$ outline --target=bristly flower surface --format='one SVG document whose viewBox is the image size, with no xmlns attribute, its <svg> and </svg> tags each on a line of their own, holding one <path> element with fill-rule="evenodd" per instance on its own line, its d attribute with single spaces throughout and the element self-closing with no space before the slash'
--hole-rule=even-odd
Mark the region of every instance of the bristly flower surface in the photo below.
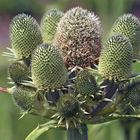
<svg viewBox="0 0 140 140">
<path fill-rule="evenodd" d="M 96 60 L 99 56 L 101 48 L 101 28 L 99 18 L 93 13 L 79 7 L 75 7 L 77 8 L 73 8 L 66 12 L 62 18 L 61 18 L 57 28 L 56 31 L 53 44 L 61 49 L 64 57 L 65 62 L 68 68 L 70 68 L 76 66 L 87 67 L 91 67 L 93 63 L 94 65 L 96 61 Z"/>
</svg>

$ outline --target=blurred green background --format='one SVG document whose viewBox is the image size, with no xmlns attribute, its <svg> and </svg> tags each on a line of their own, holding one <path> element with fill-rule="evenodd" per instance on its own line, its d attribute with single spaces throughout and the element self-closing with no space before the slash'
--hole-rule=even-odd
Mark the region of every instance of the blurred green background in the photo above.
<svg viewBox="0 0 140 140">
<path fill-rule="evenodd" d="M 93 11 L 100 16 L 104 30 L 103 33 L 103 40 L 105 40 L 112 24 L 116 18 L 120 15 L 124 13 L 128 13 L 129 12 L 134 14 L 138 17 L 140 17 L 140 0 L 0 0 L 0 86 L 6 87 L 10 87 L 12 85 L 7 84 L 8 80 L 7 79 L 7 69 L 10 63 L 7 58 L 3 57 L 2 53 L 7 49 L 5 48 L 10 46 L 9 39 L 9 27 L 10 21 L 16 14 L 24 12 L 30 14 L 36 18 L 40 23 L 40 19 L 45 10 L 49 9 L 53 7 L 56 7 L 64 11 L 65 11 L 72 7 L 77 6 L 81 6 L 88 9 Z M 24 140 L 27 135 L 40 123 L 44 123 L 46 120 L 42 118 L 36 117 L 38 116 L 27 115 L 22 119 L 18 120 L 20 116 L 18 107 L 14 104 L 10 96 L 5 94 L 0 94 L 0 140 Z M 108 123 L 99 125 L 89 126 L 88 127 L 89 140 L 140 140 L 140 120 L 135 120 L 123 121 L 117 120 L 119 121 L 115 121 Z M 66 140 L 66 135 L 64 130 L 50 130 L 42 136 L 37 139 L 39 140 Z M 140 65 L 133 65 L 134 71 L 140 71 Z"/>
</svg>

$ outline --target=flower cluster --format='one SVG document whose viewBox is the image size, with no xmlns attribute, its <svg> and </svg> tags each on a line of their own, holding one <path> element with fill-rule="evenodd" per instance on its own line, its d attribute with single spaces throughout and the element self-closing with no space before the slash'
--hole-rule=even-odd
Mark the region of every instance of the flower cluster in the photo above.
<svg viewBox="0 0 140 140">
<path fill-rule="evenodd" d="M 80 124 L 90 124 L 101 123 L 123 117 L 136 117 L 138 116 L 126 114 L 130 109 L 133 115 L 138 112 L 140 107 L 140 79 L 139 74 L 134 74 L 132 69 L 133 61 L 138 62 L 140 51 L 139 41 L 138 38 L 140 34 L 140 23 L 137 17 L 131 14 L 126 14 L 118 18 L 112 27 L 108 38 L 105 43 L 101 43 L 102 35 L 102 30 L 99 17 L 94 14 L 94 13 L 76 6 L 64 13 L 56 9 L 49 10 L 43 17 L 40 26 L 33 17 L 24 14 L 20 14 L 14 17 L 10 25 L 10 36 L 11 44 L 10 53 L 5 53 L 8 57 L 9 55 L 12 62 L 8 69 L 9 77 L 13 84 L 13 87 L 8 89 L 17 105 L 26 113 L 33 114 L 55 120 L 60 127 L 71 128 L 71 127 L 78 128 Z"/>
</svg>

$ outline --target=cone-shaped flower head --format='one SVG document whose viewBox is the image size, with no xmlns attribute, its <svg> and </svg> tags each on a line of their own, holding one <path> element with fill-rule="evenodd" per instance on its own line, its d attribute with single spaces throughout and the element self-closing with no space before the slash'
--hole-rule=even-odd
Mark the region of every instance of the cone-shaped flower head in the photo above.
<svg viewBox="0 0 140 140">
<path fill-rule="evenodd" d="M 80 107 L 78 102 L 75 98 L 68 94 L 64 94 L 66 95 L 61 96 L 58 102 L 58 111 L 62 117 L 67 118 L 75 116 L 79 111 L 80 109 Z"/>
<path fill-rule="evenodd" d="M 31 87 L 23 86 L 24 85 L 20 86 L 16 86 L 13 90 L 12 92 L 13 98 L 15 102 L 20 108 L 24 110 L 28 110 L 32 108 L 36 100 L 36 89 Z"/>
<path fill-rule="evenodd" d="M 61 18 L 57 28 L 56 33 L 54 39 L 54 43 L 57 47 L 61 48 L 67 67 L 72 67 L 77 65 L 83 67 L 91 66 L 91 65 L 95 63 L 96 58 L 99 57 L 100 52 L 101 48 L 101 28 L 99 18 L 94 15 L 94 13 L 90 12 L 79 7 L 75 7 L 77 8 L 73 8 L 65 13 L 63 17 Z"/>
<path fill-rule="evenodd" d="M 140 34 L 140 22 L 138 18 L 131 14 L 125 14 L 121 16 L 114 22 L 116 23 L 114 23 L 111 31 L 111 35 L 114 34 L 119 33 L 124 35 L 129 38 L 133 48 L 133 58 L 135 59 L 139 59 L 140 57 L 140 38 L 139 40 Z"/>
<path fill-rule="evenodd" d="M 10 26 L 10 35 L 11 45 L 15 55 L 17 59 L 21 59 L 30 58 L 32 53 L 38 45 L 42 43 L 42 38 L 40 29 L 38 24 L 34 18 L 28 15 L 24 14 L 20 14 L 16 16 L 12 19 Z"/>
<path fill-rule="evenodd" d="M 60 20 L 60 19 L 63 15 L 64 14 L 60 11 L 56 9 L 50 9 L 50 10 L 46 12 L 43 16 L 41 20 L 41 29 L 42 33 L 43 41 L 47 43 L 52 42 L 52 41 L 54 38 L 54 34 L 55 34 L 58 23 Z"/>
<path fill-rule="evenodd" d="M 111 37 L 110 37 L 106 43 L 103 49 L 102 50 L 101 55 L 99 59 L 99 74 L 106 79 L 122 80 L 126 79 L 130 76 L 131 72 L 131 66 L 132 62 L 133 50 L 131 43 L 130 43 L 129 39 L 122 35 L 115 35 Z"/>
<path fill-rule="evenodd" d="M 19 84 L 23 82 L 25 81 L 23 80 L 29 80 L 30 78 L 28 77 L 32 75 L 31 74 L 29 68 L 25 65 L 19 62 L 16 62 L 12 63 L 9 67 L 8 72 L 9 76 L 12 80 L 14 82 L 17 84 Z"/>
<path fill-rule="evenodd" d="M 80 71 L 79 70 L 76 80 L 76 90 L 78 93 L 79 94 L 84 95 L 82 96 L 86 96 L 90 95 L 88 96 L 92 95 L 96 95 L 94 94 L 97 93 L 98 89 L 99 89 L 97 83 L 93 74 L 91 71 L 92 70 L 84 69 Z"/>
<path fill-rule="evenodd" d="M 53 46 L 48 44 L 42 44 L 38 46 L 33 55 L 32 60 L 31 69 L 32 77 L 34 84 L 38 87 L 36 88 L 50 90 L 54 90 L 62 87 L 66 81 L 67 77 L 67 74 L 64 62 L 59 50 Z"/>
<path fill-rule="evenodd" d="M 131 87 L 131 90 L 130 88 L 127 94 L 127 98 L 129 102 L 130 100 L 131 105 L 134 107 L 140 107 L 140 83 L 138 84 L 136 84 Z"/>
</svg>

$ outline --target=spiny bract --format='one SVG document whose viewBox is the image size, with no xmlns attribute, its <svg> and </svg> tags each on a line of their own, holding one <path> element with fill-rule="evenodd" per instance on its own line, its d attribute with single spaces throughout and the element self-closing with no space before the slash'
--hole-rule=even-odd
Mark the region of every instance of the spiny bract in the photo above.
<svg viewBox="0 0 140 140">
<path fill-rule="evenodd" d="M 60 10 L 54 9 L 50 9 L 50 10 L 46 12 L 41 20 L 41 29 L 42 33 L 43 41 L 47 43 L 52 42 L 52 41 L 54 37 L 54 35 L 56 31 L 57 25 L 60 20 L 60 19 L 63 15 L 63 14 Z"/>
<path fill-rule="evenodd" d="M 125 14 L 121 16 L 115 21 L 115 24 L 114 22 L 113 26 L 111 30 L 111 35 L 118 33 L 122 34 L 129 38 L 133 48 L 133 58 L 136 59 L 140 58 L 140 38 L 139 40 L 140 34 L 140 23 L 138 18 L 131 14 Z"/>
<path fill-rule="evenodd" d="M 58 111 L 62 117 L 67 118 L 73 117 L 74 116 L 80 111 L 80 107 L 78 102 L 74 97 L 69 94 L 64 94 L 66 95 L 61 96 L 58 102 L 57 108 L 58 106 Z"/>
<path fill-rule="evenodd" d="M 31 87 L 23 86 L 24 85 L 20 86 L 15 86 L 17 87 L 13 88 L 12 95 L 15 102 L 21 109 L 26 110 L 30 110 L 33 106 L 36 100 L 36 89 Z"/>
<path fill-rule="evenodd" d="M 78 93 L 79 94 L 84 95 L 82 96 L 86 96 L 95 95 L 93 94 L 97 93 L 98 89 L 99 89 L 97 83 L 93 74 L 90 70 L 86 69 L 82 69 L 84 70 L 79 71 L 76 79 L 76 90 Z"/>
<path fill-rule="evenodd" d="M 32 60 L 31 69 L 32 77 L 34 84 L 38 87 L 36 88 L 42 89 L 46 89 L 47 91 L 52 90 L 54 90 L 60 88 L 65 84 L 67 77 L 67 73 L 63 59 L 58 49 L 51 45 L 47 44 L 42 44 L 38 46 L 33 55 Z"/>
<path fill-rule="evenodd" d="M 28 15 L 24 14 L 20 14 L 16 16 L 12 19 L 10 26 L 10 37 L 12 48 L 17 59 L 23 59 L 31 57 L 32 52 L 34 51 L 37 46 L 38 45 L 42 43 L 42 38 L 40 29 L 38 24 L 34 18 Z"/>
<path fill-rule="evenodd" d="M 102 50 L 101 55 L 99 59 L 99 74 L 106 79 L 122 80 L 126 79 L 130 76 L 131 72 L 131 66 L 132 62 L 133 50 L 132 46 L 129 40 L 129 39 L 122 35 L 115 35 L 111 37 L 110 37 L 106 43 L 103 49 Z"/>
<path fill-rule="evenodd" d="M 29 68 L 25 65 L 20 62 L 16 62 L 12 63 L 9 67 L 8 71 L 9 77 L 13 80 L 11 81 L 15 82 L 15 84 L 19 84 L 25 81 L 25 80 L 29 80 L 30 78 L 28 77 L 32 75 L 31 74 Z"/>
<path fill-rule="evenodd" d="M 91 66 L 91 65 L 95 63 L 96 60 L 99 56 L 101 48 L 101 28 L 99 18 L 96 16 L 95 16 L 93 12 L 90 12 L 86 10 L 79 7 L 75 7 L 77 8 L 73 8 L 65 13 L 63 17 L 61 18 L 57 28 L 56 31 L 53 44 L 58 47 L 61 48 L 64 58 L 65 61 L 67 65 L 67 67 L 72 67 L 77 65 L 83 67 Z"/>
</svg>

